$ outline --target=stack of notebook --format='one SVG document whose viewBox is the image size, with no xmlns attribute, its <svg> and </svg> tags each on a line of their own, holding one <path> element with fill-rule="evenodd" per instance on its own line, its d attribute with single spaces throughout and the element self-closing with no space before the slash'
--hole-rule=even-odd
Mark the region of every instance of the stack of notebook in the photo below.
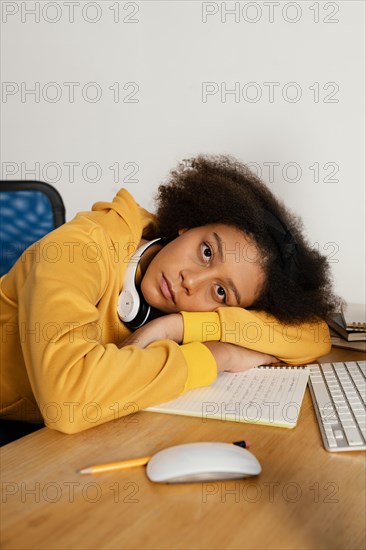
<svg viewBox="0 0 366 550">
<path fill-rule="evenodd" d="M 340 312 L 334 315 L 328 320 L 328 324 L 331 330 L 331 335 L 332 345 L 336 347 L 340 347 L 357 350 L 366 351 L 366 308 L 364 304 L 349 303 L 343 306 Z"/>
</svg>

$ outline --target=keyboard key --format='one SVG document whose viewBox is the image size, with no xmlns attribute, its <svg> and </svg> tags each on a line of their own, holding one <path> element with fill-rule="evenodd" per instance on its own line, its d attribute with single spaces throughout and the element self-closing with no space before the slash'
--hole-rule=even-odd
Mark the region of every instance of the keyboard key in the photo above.
<svg viewBox="0 0 366 550">
<path fill-rule="evenodd" d="M 342 426 L 345 428 L 351 428 L 356 427 L 356 424 L 353 419 L 349 420 L 346 420 L 342 422 Z"/>
<path fill-rule="evenodd" d="M 350 412 L 350 408 L 345 404 L 338 406 L 337 409 L 338 413 L 343 412 Z"/>
<path fill-rule="evenodd" d="M 360 412 L 365 411 L 365 408 L 362 402 L 356 402 L 354 403 L 349 403 L 349 405 L 353 413 L 356 411 Z"/>
<path fill-rule="evenodd" d="M 324 426 L 328 427 L 333 426 L 338 424 L 338 420 L 335 418 L 323 418 L 322 421 Z"/>
<path fill-rule="evenodd" d="M 333 437 L 331 438 L 326 439 L 328 440 L 328 446 L 332 448 L 336 448 L 338 446 L 337 443 L 336 439 Z"/>
<path fill-rule="evenodd" d="M 329 394 L 326 388 L 323 384 L 313 384 L 313 390 L 320 410 L 322 410 L 325 406 L 329 406 L 331 403 L 331 399 Z"/>
<path fill-rule="evenodd" d="M 353 418 L 352 414 L 348 413 L 340 413 L 339 416 L 342 421 L 347 420 L 351 420 Z"/>
<path fill-rule="evenodd" d="M 349 400 L 353 398 L 356 398 L 357 396 L 357 392 L 353 389 L 346 391 L 345 393 L 348 399 Z"/>
<path fill-rule="evenodd" d="M 349 427 L 345 428 L 344 426 L 344 430 L 349 444 L 352 446 L 360 445 L 364 443 L 359 432 L 356 427 Z"/>
</svg>

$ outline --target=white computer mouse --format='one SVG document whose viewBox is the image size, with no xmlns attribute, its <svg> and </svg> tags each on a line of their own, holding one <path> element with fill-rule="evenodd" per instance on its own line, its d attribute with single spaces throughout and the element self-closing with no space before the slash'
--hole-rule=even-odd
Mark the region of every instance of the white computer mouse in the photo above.
<svg viewBox="0 0 366 550">
<path fill-rule="evenodd" d="M 261 465 L 255 456 L 247 450 L 231 443 L 213 442 L 198 442 L 196 443 L 182 444 L 165 449 L 156 453 L 148 462 L 146 472 L 149 479 L 154 482 L 177 483 L 233 479 L 258 475 L 261 471 Z"/>
</svg>

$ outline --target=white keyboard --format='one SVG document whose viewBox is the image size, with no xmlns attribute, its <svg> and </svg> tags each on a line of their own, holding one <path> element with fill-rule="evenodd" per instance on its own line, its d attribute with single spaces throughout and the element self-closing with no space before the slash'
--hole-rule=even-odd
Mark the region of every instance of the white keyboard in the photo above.
<svg viewBox="0 0 366 550">
<path fill-rule="evenodd" d="M 309 386 L 324 446 L 329 451 L 349 451 L 366 449 L 366 361 L 344 362 L 316 364 L 308 365 L 309 373 Z"/>
</svg>

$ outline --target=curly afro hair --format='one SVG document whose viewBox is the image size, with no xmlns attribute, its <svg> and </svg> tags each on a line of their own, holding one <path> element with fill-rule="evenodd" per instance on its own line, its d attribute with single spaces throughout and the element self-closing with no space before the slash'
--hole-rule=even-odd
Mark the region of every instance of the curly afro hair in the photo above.
<svg viewBox="0 0 366 550">
<path fill-rule="evenodd" d="M 297 323 L 325 319 L 339 307 L 340 300 L 332 292 L 330 269 L 325 257 L 308 244 L 302 232 L 302 224 L 299 218 L 289 211 L 280 200 L 276 198 L 268 188 L 246 165 L 229 155 L 199 155 L 196 157 L 182 162 L 171 171 L 167 182 L 159 186 L 155 199 L 157 206 L 158 235 L 163 236 L 169 241 L 177 237 L 179 228 L 192 228 L 215 223 L 226 224 L 237 228 L 254 241 L 261 253 L 261 263 L 265 273 L 265 282 L 260 294 L 249 309 L 262 310 L 268 312 L 284 323 Z"/>
</svg>

